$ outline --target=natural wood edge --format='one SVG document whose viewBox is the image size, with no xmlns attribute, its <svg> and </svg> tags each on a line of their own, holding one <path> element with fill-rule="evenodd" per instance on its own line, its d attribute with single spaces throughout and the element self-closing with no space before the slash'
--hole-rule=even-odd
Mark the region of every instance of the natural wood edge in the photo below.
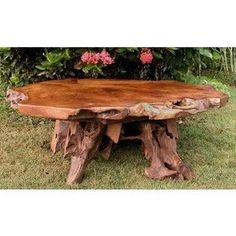
<svg viewBox="0 0 236 236">
<path fill-rule="evenodd" d="M 16 91 L 12 89 L 8 89 L 6 93 L 6 98 L 5 98 L 7 102 L 10 102 L 10 104 L 13 109 L 17 109 L 20 102 L 23 101 L 27 100 L 28 98 L 24 93 Z"/>
<path fill-rule="evenodd" d="M 67 118 L 71 119 L 75 118 L 79 119 L 82 118 L 86 119 L 91 118 L 97 118 L 103 120 L 113 120 L 115 121 L 120 120 L 124 120 L 130 117 L 138 118 L 143 117 L 147 118 L 151 120 L 158 120 L 173 119 L 181 116 L 185 116 L 202 112 L 206 111 L 213 108 L 219 108 L 223 106 L 228 102 L 228 97 L 226 94 L 225 97 L 219 98 L 210 98 L 194 100 L 195 99 L 186 98 L 173 102 L 169 102 L 164 105 L 143 103 L 140 103 L 133 106 L 124 108 L 120 107 L 100 107 L 98 108 L 94 107 L 87 109 L 81 109 L 77 110 L 74 114 L 72 114 Z"/>
<path fill-rule="evenodd" d="M 54 119 L 69 120 L 88 120 L 97 119 L 111 121 L 117 121 L 126 120 L 130 118 L 143 118 L 153 120 L 161 120 L 177 118 L 182 116 L 186 116 L 206 111 L 213 108 L 219 108 L 225 105 L 228 101 L 228 97 L 222 98 L 214 98 L 197 100 L 189 99 L 183 99 L 182 101 L 172 102 L 174 103 L 169 102 L 164 105 L 141 103 L 137 104 L 133 106 L 124 108 L 122 107 L 101 107 L 97 108 L 95 107 L 84 109 L 59 108 L 55 107 L 35 106 L 24 104 L 19 102 L 28 98 L 19 96 L 19 99 L 13 99 L 12 102 L 8 99 L 13 107 L 18 109 L 22 114 L 29 115 L 37 117 L 41 117 Z M 186 103 L 184 102 L 189 101 Z M 183 105 L 188 104 L 190 105 Z"/>
<path fill-rule="evenodd" d="M 172 119 L 177 117 L 189 115 L 205 111 L 211 108 L 219 108 L 225 105 L 228 100 L 228 95 L 218 91 L 211 86 L 205 85 L 198 85 L 190 84 L 174 81 L 152 81 L 112 80 L 107 79 L 95 80 L 78 80 L 69 78 L 64 80 L 51 80 L 25 86 L 8 89 L 6 96 L 6 100 L 10 102 L 12 107 L 17 109 L 23 114 L 32 116 L 64 120 L 81 120 L 96 119 L 112 121 L 121 121 L 129 119 L 132 117 L 138 118 L 143 117 L 147 119 L 154 120 Z M 71 96 L 71 92 L 83 98 L 83 94 L 87 94 L 90 88 L 98 92 L 91 95 L 93 100 L 84 99 L 79 99 L 78 103 L 74 100 L 74 96 Z M 124 98 L 122 91 L 127 88 L 127 93 L 128 99 Z M 109 101 L 109 96 L 111 96 L 111 104 L 103 99 L 103 93 Z M 64 93 L 66 101 L 60 100 L 60 93 Z M 115 93 L 109 94 L 113 89 Z M 116 97 L 120 99 L 112 99 Z M 140 95 L 138 91 L 140 88 Z M 144 86 L 138 87 L 140 85 Z"/>
</svg>

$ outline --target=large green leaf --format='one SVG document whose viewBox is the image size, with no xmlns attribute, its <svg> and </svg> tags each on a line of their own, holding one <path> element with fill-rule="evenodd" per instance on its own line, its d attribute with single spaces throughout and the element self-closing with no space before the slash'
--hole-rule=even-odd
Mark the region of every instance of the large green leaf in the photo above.
<svg viewBox="0 0 236 236">
<path fill-rule="evenodd" d="M 216 60 L 216 61 L 221 59 L 221 57 L 220 53 L 219 53 L 215 51 L 213 51 L 212 55 L 214 60 Z"/>
<path fill-rule="evenodd" d="M 201 55 L 207 57 L 211 59 L 213 59 L 213 56 L 210 50 L 211 49 L 205 48 L 199 48 L 198 50 L 200 54 Z"/>
</svg>

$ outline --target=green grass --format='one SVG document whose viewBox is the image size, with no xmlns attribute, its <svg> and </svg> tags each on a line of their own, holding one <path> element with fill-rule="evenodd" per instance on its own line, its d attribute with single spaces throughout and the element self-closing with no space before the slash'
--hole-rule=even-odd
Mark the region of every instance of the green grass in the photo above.
<svg viewBox="0 0 236 236">
<path fill-rule="evenodd" d="M 105 161 L 99 156 L 88 166 L 84 180 L 81 184 L 73 186 L 72 188 L 93 189 L 203 189 L 236 188 L 236 88 L 230 88 L 231 96 L 230 101 L 226 107 L 218 110 L 213 110 L 183 119 L 183 124 L 179 125 L 180 138 L 178 144 L 178 152 L 184 161 L 190 164 L 195 174 L 194 180 L 188 181 L 176 181 L 168 179 L 161 181 L 157 181 L 149 179 L 144 176 L 144 169 L 148 164 L 136 143 L 128 143 L 120 145 L 113 153 L 109 161 Z M 49 149 L 49 145 L 53 128 L 53 122 L 40 119 L 34 119 L 21 116 L 15 111 L 9 108 L 8 104 L 3 100 L 4 95 L 3 88 L 0 91 L 0 188 L 5 189 L 9 188 L 26 189 L 60 189 L 69 188 L 65 183 L 66 178 L 70 164 L 69 159 L 62 159 L 62 153 L 57 153 L 54 157 Z"/>
</svg>

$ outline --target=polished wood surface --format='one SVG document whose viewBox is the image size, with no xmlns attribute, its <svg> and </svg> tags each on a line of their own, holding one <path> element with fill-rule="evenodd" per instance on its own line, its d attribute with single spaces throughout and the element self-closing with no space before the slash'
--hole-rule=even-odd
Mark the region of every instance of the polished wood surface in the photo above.
<svg viewBox="0 0 236 236">
<path fill-rule="evenodd" d="M 171 104 L 177 109 L 180 102 L 187 98 L 195 101 L 208 100 L 212 103 L 209 107 L 216 101 L 218 107 L 222 106 L 228 101 L 228 96 L 222 93 L 217 91 L 210 86 L 204 85 L 195 85 L 174 81 L 162 80 L 164 81 L 150 81 L 128 80 L 102 79 L 66 79 L 64 80 L 54 80 L 33 84 L 18 88 L 14 88 L 10 90 L 9 94 L 13 92 L 20 94 L 24 98 L 17 101 L 17 107 L 20 112 L 27 115 L 52 118 L 57 119 L 68 119 L 77 114 L 82 110 L 89 110 L 95 113 L 103 112 L 114 109 L 120 111 L 123 109 L 133 107 L 139 104 L 148 104 L 157 108 Z M 212 98 L 217 100 L 212 102 Z M 131 114 L 133 112 L 127 111 Z"/>
</svg>

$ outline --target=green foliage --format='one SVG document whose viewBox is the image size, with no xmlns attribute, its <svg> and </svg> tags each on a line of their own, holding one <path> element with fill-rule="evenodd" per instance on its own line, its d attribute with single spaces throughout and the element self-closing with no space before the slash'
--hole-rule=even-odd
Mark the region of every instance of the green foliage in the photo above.
<svg viewBox="0 0 236 236">
<path fill-rule="evenodd" d="M 23 85 L 34 81 L 35 72 L 34 67 L 35 62 L 37 59 L 41 54 L 43 50 L 44 49 L 37 48 L 33 49 L 27 48 L 0 48 L 0 81 L 12 85 L 17 86 L 21 86 Z"/>
<path fill-rule="evenodd" d="M 206 76 L 196 76 L 191 73 L 188 72 L 188 73 L 181 76 L 180 80 L 187 83 L 198 84 L 204 84 L 213 86 L 216 90 L 223 92 L 229 95 L 230 97 L 230 91 L 228 86 L 215 79 L 210 78 Z"/>
<path fill-rule="evenodd" d="M 40 76 L 44 76 L 48 78 L 50 78 L 57 75 L 57 74 L 60 75 L 67 67 L 66 65 L 67 61 L 71 59 L 69 49 L 63 49 L 61 50 L 57 50 L 49 52 L 47 50 L 44 54 L 45 60 L 44 60 L 39 64 L 35 66 L 35 68 L 43 72 L 37 74 Z"/>
<path fill-rule="evenodd" d="M 221 73 L 217 73 L 214 77 L 216 80 L 221 81 L 221 82 L 230 86 L 235 86 L 236 84 L 236 75 L 235 73 L 231 73 L 226 76 L 225 72 L 219 72 Z"/>
<path fill-rule="evenodd" d="M 114 60 L 114 64 L 106 66 L 99 64 L 93 64 L 79 63 L 81 59 L 81 55 L 86 51 L 101 52 L 102 48 L 0 48 L 0 81 L 4 82 L 13 86 L 21 86 L 30 83 L 50 79 L 58 79 L 68 77 L 75 77 L 79 78 L 86 77 L 122 78 L 131 79 L 159 80 L 164 79 L 180 79 L 180 77 L 190 71 L 195 75 L 201 75 L 210 70 L 219 71 L 222 60 L 222 49 L 216 48 L 151 48 L 153 59 L 152 63 L 143 65 L 139 59 L 141 48 L 134 47 L 132 48 L 105 48 Z"/>
<path fill-rule="evenodd" d="M 93 64 L 84 64 L 86 65 L 80 64 L 78 64 L 74 67 L 78 70 L 82 70 L 84 72 L 85 76 L 92 77 L 92 78 L 96 78 L 100 75 L 104 75 L 102 70 L 102 66 L 101 65 Z"/>
<path fill-rule="evenodd" d="M 213 54 L 211 52 L 208 48 L 199 48 L 197 49 L 199 53 L 199 54 L 205 57 L 207 57 L 211 59 L 213 59 Z"/>
<path fill-rule="evenodd" d="M 23 81 L 20 76 L 19 73 L 12 73 L 10 78 L 9 79 L 10 84 L 13 85 L 18 86 L 22 86 L 23 85 Z"/>
<path fill-rule="evenodd" d="M 89 65 L 85 65 L 82 69 L 82 71 L 86 74 L 91 74 L 92 77 L 97 78 L 99 74 L 100 75 L 104 75 L 103 74 L 101 67 L 97 66 L 99 65 L 87 64 Z"/>
<path fill-rule="evenodd" d="M 69 51 L 70 50 L 66 49 L 65 50 L 57 52 L 46 52 L 45 56 L 46 60 L 42 61 L 40 65 L 36 65 L 36 68 L 43 71 L 52 71 L 58 68 L 63 66 L 65 61 L 70 59 L 70 56 Z"/>
<path fill-rule="evenodd" d="M 140 50 L 138 48 L 132 47 L 134 48 L 130 47 L 126 47 L 128 48 L 119 48 L 115 51 L 120 54 L 124 54 L 128 52 L 135 53 L 133 52 L 137 52 Z"/>
</svg>

